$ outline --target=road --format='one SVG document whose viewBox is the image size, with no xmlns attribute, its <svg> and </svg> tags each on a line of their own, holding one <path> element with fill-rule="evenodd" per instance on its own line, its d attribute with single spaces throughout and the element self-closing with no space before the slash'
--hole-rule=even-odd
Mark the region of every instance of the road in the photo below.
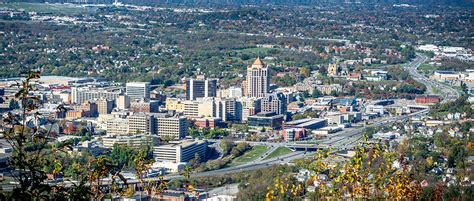
<svg viewBox="0 0 474 201">
<path fill-rule="evenodd" d="M 425 85 L 429 94 L 433 94 L 433 89 L 436 88 L 440 90 L 444 96 L 442 102 L 440 103 L 445 103 L 450 101 L 454 101 L 462 95 L 458 91 L 452 88 L 432 80 L 419 73 L 417 69 L 422 64 L 428 59 L 428 57 L 422 54 L 417 54 L 417 57 L 411 62 L 405 65 L 404 69 L 405 68 L 415 80 Z"/>
<path fill-rule="evenodd" d="M 252 145 L 261 145 L 272 146 L 271 150 L 281 146 L 292 147 L 305 147 L 330 148 L 337 150 L 352 148 L 357 145 L 362 136 L 362 134 L 366 127 L 364 126 L 360 126 L 346 129 L 325 140 L 318 141 L 318 144 L 307 144 L 289 143 L 283 142 L 279 143 L 269 142 L 256 142 L 244 141 Z M 204 172 L 191 174 L 191 178 L 200 177 L 214 176 L 226 174 L 233 174 L 241 172 L 267 168 L 275 164 L 284 164 L 296 159 L 302 158 L 306 156 L 306 152 L 300 151 L 295 151 L 292 153 L 275 158 L 264 160 L 260 158 L 255 161 L 237 166 Z M 434 87 L 439 88 L 445 95 L 443 102 L 451 101 L 454 100 L 460 96 L 459 92 L 452 88 L 435 82 L 421 75 L 417 71 L 418 67 L 427 60 L 426 56 L 417 53 L 417 58 L 405 66 L 414 79 L 425 85 L 430 93 Z M 405 115 L 385 117 L 370 121 L 370 126 L 378 126 L 387 125 L 406 120 L 412 117 L 424 115 L 428 112 L 428 108 L 417 112 Z M 163 178 L 167 180 L 182 178 L 182 175 L 167 175 Z M 147 178 L 146 181 L 159 181 L 159 178 Z M 128 180 L 128 183 L 137 183 L 137 180 Z M 65 182 L 67 187 L 69 182 Z"/>
<path fill-rule="evenodd" d="M 351 148 L 357 145 L 366 127 L 361 125 L 360 127 L 348 128 L 325 140 L 321 140 L 318 144 L 303 144 L 280 142 L 282 143 L 266 142 L 259 142 L 241 141 L 254 145 L 264 145 L 273 147 L 272 149 L 282 146 L 290 147 L 295 146 L 302 146 L 326 148 L 330 147 L 336 150 Z M 304 151 L 295 151 L 295 152 L 275 158 L 264 160 L 261 158 L 255 161 L 237 166 L 210 171 L 192 174 L 191 177 L 198 177 L 213 176 L 227 174 L 232 174 L 240 172 L 260 169 L 269 167 L 270 165 L 277 164 L 287 163 L 295 159 L 302 158 L 306 155 Z M 451 101 L 454 100 L 460 96 L 459 92 L 452 88 L 435 82 L 418 73 L 417 68 L 428 59 L 427 57 L 421 54 L 417 54 L 415 60 L 405 65 L 405 67 L 413 78 L 426 86 L 429 92 L 432 92 L 434 87 L 439 88 L 445 95 L 443 102 Z M 370 126 L 376 126 L 389 125 L 398 122 L 404 121 L 410 118 L 424 115 L 428 112 L 428 108 L 417 112 L 405 115 L 385 117 L 370 121 Z M 169 180 L 180 178 L 183 176 L 177 175 L 168 175 L 163 178 Z M 154 181 L 158 180 L 155 178 L 149 178 L 148 180 Z M 134 182 L 132 179 L 130 183 Z"/>
</svg>

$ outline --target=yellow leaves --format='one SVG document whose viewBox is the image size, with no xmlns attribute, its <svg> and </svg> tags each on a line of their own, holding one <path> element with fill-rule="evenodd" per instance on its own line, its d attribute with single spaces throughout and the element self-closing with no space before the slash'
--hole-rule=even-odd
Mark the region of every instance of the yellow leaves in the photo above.
<svg viewBox="0 0 474 201">
<path fill-rule="evenodd" d="M 55 160 L 54 163 L 54 168 L 52 173 L 55 174 L 57 174 L 61 172 L 62 170 L 62 165 L 60 161 L 59 160 Z"/>
</svg>

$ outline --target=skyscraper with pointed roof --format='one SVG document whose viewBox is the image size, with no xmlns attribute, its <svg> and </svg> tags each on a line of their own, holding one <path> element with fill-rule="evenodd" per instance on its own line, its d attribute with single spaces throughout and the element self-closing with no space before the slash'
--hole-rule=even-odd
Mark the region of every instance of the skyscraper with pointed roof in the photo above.
<svg viewBox="0 0 474 201">
<path fill-rule="evenodd" d="M 265 97 L 268 92 L 269 86 L 269 70 L 266 64 L 258 57 L 254 62 L 254 63 L 247 68 L 247 75 L 245 85 L 245 96 L 248 97 L 256 98 Z"/>
</svg>

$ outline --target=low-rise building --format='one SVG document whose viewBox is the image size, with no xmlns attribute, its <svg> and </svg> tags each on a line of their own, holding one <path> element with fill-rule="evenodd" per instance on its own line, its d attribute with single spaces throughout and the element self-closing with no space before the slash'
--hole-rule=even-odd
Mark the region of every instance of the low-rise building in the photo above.
<svg viewBox="0 0 474 201">
<path fill-rule="evenodd" d="M 98 108 L 96 103 L 88 101 L 87 101 L 80 105 L 73 105 L 71 108 L 71 110 L 68 110 L 66 114 L 66 118 L 74 118 L 93 117 L 97 117 L 98 115 Z"/>
<path fill-rule="evenodd" d="M 249 127 L 260 128 L 270 128 L 276 130 L 278 130 L 282 128 L 284 117 L 283 115 L 277 115 L 277 114 L 273 112 L 269 112 L 263 113 L 263 112 L 256 115 L 250 116 L 248 117 L 248 121 L 247 123 Z"/>
<path fill-rule="evenodd" d="M 440 102 L 440 100 L 439 96 L 431 95 L 428 95 L 424 96 L 418 96 L 415 98 L 415 102 L 418 104 L 435 104 Z"/>
<path fill-rule="evenodd" d="M 382 116 L 384 113 L 384 106 L 382 105 L 368 105 L 366 108 L 366 113 L 375 113 L 379 115 L 380 116 Z"/>
<path fill-rule="evenodd" d="M 303 128 L 290 128 L 282 130 L 282 136 L 284 141 L 287 142 L 296 141 L 301 139 L 305 137 L 306 135 L 306 130 Z"/>
<path fill-rule="evenodd" d="M 151 113 L 158 112 L 159 108 L 159 101 L 153 100 L 146 100 L 142 99 L 140 100 L 136 100 L 131 102 L 130 105 L 130 111 L 135 112 Z"/>
<path fill-rule="evenodd" d="M 194 160 L 196 153 L 201 161 L 207 161 L 207 141 L 199 140 L 184 140 L 182 141 L 172 141 L 168 144 L 161 145 L 153 147 L 153 154 L 156 161 L 166 161 L 175 163 L 188 162 L 193 159 Z"/>
<path fill-rule="evenodd" d="M 150 135 L 143 135 L 123 136 L 111 136 L 107 135 L 107 136 L 102 137 L 102 142 L 104 146 L 108 148 L 113 148 L 114 144 L 118 144 L 125 145 L 131 147 L 137 147 L 146 146 L 150 144 L 155 144 L 157 141 L 157 139 Z"/>
<path fill-rule="evenodd" d="M 310 129 L 315 130 L 323 127 L 326 126 L 328 121 L 325 119 L 320 119 L 308 118 L 304 118 L 306 119 L 302 119 L 288 122 L 285 123 L 285 128 L 297 128 Z"/>
</svg>

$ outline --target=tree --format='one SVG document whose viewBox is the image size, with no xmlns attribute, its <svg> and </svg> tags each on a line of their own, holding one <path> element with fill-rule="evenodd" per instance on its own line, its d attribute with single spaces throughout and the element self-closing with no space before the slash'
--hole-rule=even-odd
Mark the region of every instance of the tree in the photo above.
<svg viewBox="0 0 474 201">
<path fill-rule="evenodd" d="M 227 155 L 230 151 L 235 145 L 233 141 L 229 138 L 225 138 L 220 141 L 220 146 L 224 155 Z"/>
<path fill-rule="evenodd" d="M 309 77 L 311 72 L 310 73 L 310 69 L 307 67 L 302 67 L 304 68 L 300 68 L 300 74 L 305 78 Z"/>
<path fill-rule="evenodd" d="M 193 169 L 195 169 L 199 166 L 200 162 L 200 157 L 198 153 L 195 153 L 194 157 L 190 162 L 191 165 Z"/>
<path fill-rule="evenodd" d="M 58 175 L 65 171 L 65 165 L 68 161 L 64 160 L 63 154 L 66 150 L 71 148 L 72 141 L 67 142 L 54 145 L 48 144 L 51 135 L 51 131 L 32 125 L 27 122 L 27 117 L 31 116 L 38 119 L 42 114 L 34 112 L 39 104 L 39 99 L 34 96 L 30 96 L 35 89 L 32 84 L 40 75 L 36 72 L 29 72 L 25 74 L 26 79 L 19 84 L 20 89 L 15 95 L 15 99 L 19 101 L 21 105 L 21 115 L 15 115 L 9 112 L 4 119 L 4 130 L 2 131 L 3 137 L 12 147 L 12 154 L 8 161 L 12 177 L 16 183 L 8 199 L 19 200 L 27 198 L 50 199 L 63 199 L 67 198 L 76 200 L 100 194 L 98 189 L 93 189 L 91 183 L 97 181 L 95 176 L 105 175 L 111 173 L 112 169 L 108 166 L 103 166 L 107 163 L 102 160 L 99 165 L 91 160 L 85 162 L 83 169 L 78 165 L 73 166 L 73 171 L 70 172 L 79 174 L 76 181 L 71 187 L 66 189 L 61 184 L 57 184 L 46 183 L 46 174 Z M 64 106 L 60 106 L 56 109 L 60 112 L 65 112 Z M 93 170 L 90 174 L 86 171 L 79 170 Z M 94 174 L 95 169 L 99 174 Z"/>
<path fill-rule="evenodd" d="M 147 156 L 146 150 L 140 149 L 138 153 L 139 154 L 136 154 L 133 161 L 134 163 L 135 170 L 136 176 L 139 182 L 139 184 L 142 188 L 144 190 L 140 192 L 140 200 L 141 200 L 143 191 L 150 192 L 149 191 L 151 190 L 151 185 L 149 184 L 145 186 L 144 181 L 144 177 L 145 177 L 148 170 L 151 169 L 152 161 Z"/>
<path fill-rule="evenodd" d="M 318 98 L 324 95 L 316 88 L 314 88 L 311 96 L 313 97 L 311 98 Z"/>
</svg>

